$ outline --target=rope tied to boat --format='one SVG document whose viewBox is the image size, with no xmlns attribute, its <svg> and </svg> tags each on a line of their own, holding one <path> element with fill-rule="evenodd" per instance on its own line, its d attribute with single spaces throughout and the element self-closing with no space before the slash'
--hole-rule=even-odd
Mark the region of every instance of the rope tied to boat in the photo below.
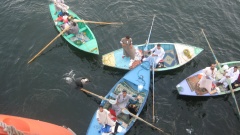
<svg viewBox="0 0 240 135">
<path fill-rule="evenodd" d="M 4 131 L 9 135 L 24 135 L 24 133 L 21 133 L 23 132 L 17 130 L 14 126 L 8 125 L 6 123 L 2 122 L 0 122 L 0 127 L 4 128 L 3 129 L 3 131 Z"/>
</svg>

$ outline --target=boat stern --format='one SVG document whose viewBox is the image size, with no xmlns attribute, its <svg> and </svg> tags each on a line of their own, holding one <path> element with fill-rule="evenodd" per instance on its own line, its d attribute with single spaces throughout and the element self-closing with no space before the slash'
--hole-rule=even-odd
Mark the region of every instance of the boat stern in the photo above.
<svg viewBox="0 0 240 135">
<path fill-rule="evenodd" d="M 116 63 L 115 65 L 115 59 L 114 52 L 109 52 L 111 53 L 108 53 L 102 56 L 102 61 L 103 65 L 113 67 L 115 67 Z"/>
</svg>

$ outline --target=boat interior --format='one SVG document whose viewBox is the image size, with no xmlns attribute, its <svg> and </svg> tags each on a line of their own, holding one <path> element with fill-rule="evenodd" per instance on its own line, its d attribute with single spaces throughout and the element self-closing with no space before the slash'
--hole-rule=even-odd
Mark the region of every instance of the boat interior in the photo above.
<svg viewBox="0 0 240 135">
<path fill-rule="evenodd" d="M 141 97 L 137 102 L 132 100 L 130 100 L 128 106 L 130 106 L 134 105 L 134 109 L 138 112 L 136 113 L 140 113 L 138 109 L 144 105 L 143 103 L 146 97 L 146 91 L 142 90 L 144 91 L 139 92 L 135 90 L 138 89 L 137 86 L 126 80 L 124 80 L 116 86 L 113 92 L 109 94 L 107 98 L 116 100 L 115 99 L 119 93 L 121 93 L 124 88 L 126 90 L 128 94 L 132 95 L 134 97 L 139 96 Z M 124 114 L 122 111 L 117 117 L 118 121 L 120 121 L 121 122 L 123 127 L 126 128 L 127 128 L 129 124 L 133 121 L 135 121 L 135 118 L 133 117 L 130 118 L 128 114 Z M 105 102 L 104 104 L 104 108 L 109 109 L 111 108 L 111 104 L 109 102 Z"/>
<path fill-rule="evenodd" d="M 192 76 L 186 79 L 187 82 L 191 90 L 192 91 L 196 91 L 194 92 L 198 95 L 203 95 L 208 93 L 208 92 L 205 88 L 201 88 L 197 86 L 197 84 L 200 80 L 201 79 L 201 75 L 197 74 L 197 75 Z M 229 90 L 222 85 L 218 85 L 217 87 L 218 87 L 220 91 L 215 91 L 219 94 L 222 94 L 229 93 Z M 218 82 L 223 75 L 222 72 L 220 72 L 219 68 L 217 68 L 218 70 L 216 74 L 216 79 Z M 240 69 L 240 64 L 232 64 L 227 66 L 230 66 L 228 67 L 238 66 L 239 71 Z M 239 90 L 240 88 L 239 86 L 236 86 L 236 90 Z"/>
</svg>

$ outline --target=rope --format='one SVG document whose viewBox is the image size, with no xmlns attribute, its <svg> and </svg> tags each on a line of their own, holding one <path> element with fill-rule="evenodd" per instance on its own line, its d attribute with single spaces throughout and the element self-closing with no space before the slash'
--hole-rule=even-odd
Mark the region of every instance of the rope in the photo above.
<svg viewBox="0 0 240 135">
<path fill-rule="evenodd" d="M 7 132 L 8 135 L 24 135 L 22 132 L 17 130 L 14 126 L 10 126 L 4 123 L 5 122 L 0 122 L 0 127 L 2 127 L 5 132 Z"/>
</svg>

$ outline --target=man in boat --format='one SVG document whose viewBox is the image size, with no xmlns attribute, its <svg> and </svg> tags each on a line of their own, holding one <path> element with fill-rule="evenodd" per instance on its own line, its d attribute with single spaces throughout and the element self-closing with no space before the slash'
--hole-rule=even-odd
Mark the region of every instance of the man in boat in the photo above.
<svg viewBox="0 0 240 135">
<path fill-rule="evenodd" d="M 227 65 L 223 65 L 225 66 L 221 66 L 223 67 L 217 71 L 216 74 L 216 80 L 218 80 L 222 79 L 225 75 L 227 71 L 229 68 L 229 66 Z"/>
<path fill-rule="evenodd" d="M 239 87 L 240 87 L 240 75 L 239 73 L 238 78 L 235 82 L 231 84 L 232 88 L 235 89 Z M 230 88 L 231 87 L 227 86 L 228 90 L 230 90 Z"/>
<path fill-rule="evenodd" d="M 135 55 L 134 59 L 131 59 L 129 64 L 129 68 L 132 69 L 134 68 L 141 63 L 142 56 L 143 56 L 141 51 L 139 50 L 137 46 L 135 48 Z"/>
<path fill-rule="evenodd" d="M 228 86 L 228 80 L 230 80 L 229 84 L 230 82 L 230 84 L 234 82 L 238 79 L 239 73 L 238 67 L 236 66 L 229 68 L 227 71 L 226 75 L 220 80 L 218 85 L 219 85 L 223 84 L 225 88 Z"/>
<path fill-rule="evenodd" d="M 82 86 L 86 84 L 91 81 L 87 78 L 81 77 L 74 79 L 75 83 L 77 87 L 77 89 L 80 89 L 84 87 Z"/>
<path fill-rule="evenodd" d="M 197 85 L 201 88 L 203 88 L 207 89 L 207 91 L 211 94 L 216 93 L 214 92 L 218 92 L 216 90 L 212 90 L 215 88 L 215 84 L 214 83 L 216 75 L 217 69 L 216 67 L 215 69 L 215 64 L 211 64 L 211 66 L 209 67 L 205 67 L 207 68 L 203 69 L 202 76 L 200 80 Z"/>
<path fill-rule="evenodd" d="M 55 21 L 54 19 L 55 24 L 56 26 L 58 22 L 68 23 L 68 14 L 67 16 L 66 12 L 60 12 L 58 15 L 58 17 Z"/>
<path fill-rule="evenodd" d="M 68 12 L 66 11 L 70 8 L 68 6 L 64 4 L 64 0 L 53 0 L 55 8 L 55 13 L 54 13 L 56 16 L 57 12 L 61 11 Z"/>
<path fill-rule="evenodd" d="M 152 67 L 153 62 L 155 67 L 159 64 L 159 63 L 162 59 L 163 60 L 165 53 L 164 49 L 162 48 L 160 44 L 157 44 L 154 48 L 150 49 L 151 50 L 146 52 L 151 52 L 151 54 L 148 58 L 144 58 L 143 61 L 149 61 L 149 62 Z"/>
<path fill-rule="evenodd" d="M 130 57 L 130 59 L 134 59 L 135 55 L 135 49 L 132 44 L 132 38 L 129 37 L 131 36 L 127 36 L 123 38 L 122 38 L 120 42 L 122 46 L 123 50 L 123 54 L 122 58 L 124 58 L 126 55 L 126 57 Z"/>
<path fill-rule="evenodd" d="M 68 31 L 68 34 L 74 34 L 76 36 L 79 32 L 79 28 L 77 23 L 75 22 L 71 22 L 70 27 Z"/>
<path fill-rule="evenodd" d="M 96 118 L 99 124 L 103 125 L 104 128 L 106 125 L 106 124 L 112 127 L 113 126 L 115 126 L 115 122 L 109 117 L 110 112 L 106 109 L 102 108 L 104 107 L 100 105 L 98 110 L 97 111 Z"/>
<path fill-rule="evenodd" d="M 139 97 L 135 97 L 135 98 L 128 94 L 127 95 L 127 91 L 125 90 L 123 90 L 122 93 L 118 94 L 117 99 L 116 97 L 117 103 L 113 105 L 112 104 L 112 109 L 115 110 L 117 116 L 118 115 L 121 113 L 122 109 L 126 107 L 128 104 L 130 99 L 134 100 L 135 102 L 138 98 Z"/>
</svg>

